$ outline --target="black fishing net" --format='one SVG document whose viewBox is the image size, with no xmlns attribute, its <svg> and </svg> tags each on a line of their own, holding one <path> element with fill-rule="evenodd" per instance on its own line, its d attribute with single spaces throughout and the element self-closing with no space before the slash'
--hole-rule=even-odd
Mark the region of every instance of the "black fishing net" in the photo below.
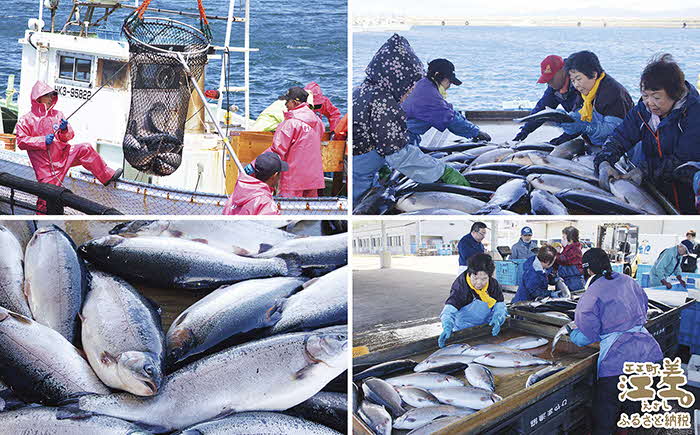
<svg viewBox="0 0 700 435">
<path fill-rule="evenodd" d="M 134 168 L 145 173 L 163 176 L 171 175 L 181 165 L 185 125 L 189 102 L 193 89 L 181 59 L 186 63 L 195 81 L 199 81 L 205 68 L 210 40 L 208 36 L 193 27 L 170 19 L 150 18 L 141 19 L 135 16 L 126 20 L 123 29 L 130 46 L 131 107 L 123 144 L 124 157 Z"/>
</svg>

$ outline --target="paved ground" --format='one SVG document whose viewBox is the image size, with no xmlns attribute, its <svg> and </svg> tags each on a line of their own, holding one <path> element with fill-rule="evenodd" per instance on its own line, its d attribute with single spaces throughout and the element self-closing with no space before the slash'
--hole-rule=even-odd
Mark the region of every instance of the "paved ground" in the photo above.
<svg viewBox="0 0 700 435">
<path fill-rule="evenodd" d="M 382 325 L 438 317 L 449 294 L 451 286 L 458 272 L 458 256 L 398 256 L 392 257 L 392 269 L 379 269 L 379 256 L 353 256 L 353 313 L 354 331 L 364 331 Z M 506 300 L 512 299 L 512 294 L 506 294 Z"/>
</svg>

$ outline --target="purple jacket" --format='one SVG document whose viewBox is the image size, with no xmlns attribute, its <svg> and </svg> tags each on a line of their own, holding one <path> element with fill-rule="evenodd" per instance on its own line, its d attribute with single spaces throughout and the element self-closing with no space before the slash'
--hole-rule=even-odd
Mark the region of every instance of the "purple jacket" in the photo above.
<svg viewBox="0 0 700 435">
<path fill-rule="evenodd" d="M 405 101 L 401 105 L 408 119 L 415 118 L 427 122 L 442 132 L 446 129 L 448 124 L 452 121 L 456 114 L 453 106 L 444 99 L 433 82 L 429 79 L 425 77 L 417 82 L 413 90 Z"/>
<path fill-rule="evenodd" d="M 579 330 L 592 342 L 601 341 L 601 336 L 615 332 L 622 332 L 634 327 L 646 324 L 648 298 L 641 286 L 632 278 L 624 274 L 612 273 L 613 280 L 608 280 L 604 277 L 597 279 L 585 292 L 578 303 L 575 313 L 575 322 Z M 610 348 L 604 360 L 599 363 L 598 377 L 617 376 L 623 373 L 624 362 L 659 362 L 664 357 L 656 340 L 647 332 L 636 332 L 621 334 Z"/>
</svg>

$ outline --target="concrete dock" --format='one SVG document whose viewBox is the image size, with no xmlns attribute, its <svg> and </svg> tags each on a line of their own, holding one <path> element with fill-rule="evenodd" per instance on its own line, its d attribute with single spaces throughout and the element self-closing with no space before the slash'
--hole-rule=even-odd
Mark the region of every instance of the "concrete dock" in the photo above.
<svg viewBox="0 0 700 435">
<path fill-rule="evenodd" d="M 393 256 L 390 269 L 379 269 L 379 256 L 357 256 L 353 257 L 353 319 L 355 332 L 365 331 L 379 326 L 407 322 L 435 323 L 439 321 L 438 317 L 450 292 L 451 287 L 457 275 L 458 269 L 458 256 Z M 514 293 L 503 293 L 507 302 L 511 300 Z"/>
</svg>

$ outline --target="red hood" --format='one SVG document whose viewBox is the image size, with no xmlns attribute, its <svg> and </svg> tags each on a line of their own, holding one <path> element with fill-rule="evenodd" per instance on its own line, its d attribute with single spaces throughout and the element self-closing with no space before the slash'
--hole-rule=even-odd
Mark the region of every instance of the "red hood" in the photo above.
<svg viewBox="0 0 700 435">
<path fill-rule="evenodd" d="M 246 174 L 243 174 L 239 176 L 235 189 L 235 193 L 232 197 L 232 203 L 238 207 L 241 207 L 250 201 L 258 197 L 270 195 L 274 192 L 266 183 Z"/>
<path fill-rule="evenodd" d="M 311 92 L 313 94 L 313 98 L 314 104 L 322 104 L 321 101 L 322 101 L 324 96 L 322 92 L 321 87 L 315 82 L 310 82 L 310 83 L 306 85 L 304 89 Z"/>
<path fill-rule="evenodd" d="M 325 130 L 323 123 L 313 110 L 311 110 L 307 104 L 302 104 L 297 107 L 284 113 L 285 120 L 294 118 L 308 125 L 313 128 L 317 124 L 321 124 L 321 129 Z"/>
<path fill-rule="evenodd" d="M 32 112 L 36 115 L 40 116 L 44 116 L 47 112 L 46 107 L 42 104 L 37 101 L 39 97 L 55 91 L 51 86 L 42 81 L 37 81 L 33 87 L 31 93 L 31 98 Z M 58 99 L 58 95 L 55 95 L 50 106 L 49 110 L 53 108 L 56 104 Z"/>
</svg>

